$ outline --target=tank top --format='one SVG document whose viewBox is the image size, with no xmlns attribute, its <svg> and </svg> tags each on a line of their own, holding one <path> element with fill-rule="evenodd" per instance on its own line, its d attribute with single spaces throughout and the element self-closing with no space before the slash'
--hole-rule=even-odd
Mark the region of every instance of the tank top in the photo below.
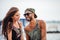
<svg viewBox="0 0 60 40">
<path fill-rule="evenodd" d="M 38 20 L 36 20 L 36 25 L 34 29 L 32 31 L 28 32 L 28 34 L 30 38 L 30 40 L 41 40 L 41 30 L 38 25 Z"/>
<path fill-rule="evenodd" d="M 13 26 L 12 29 L 12 40 L 20 40 L 21 32 L 21 30 L 20 29 Z"/>
</svg>

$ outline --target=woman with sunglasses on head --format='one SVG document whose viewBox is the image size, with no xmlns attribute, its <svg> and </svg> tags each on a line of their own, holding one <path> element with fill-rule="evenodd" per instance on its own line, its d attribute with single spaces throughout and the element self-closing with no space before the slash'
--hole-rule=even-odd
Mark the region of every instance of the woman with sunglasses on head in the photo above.
<svg viewBox="0 0 60 40">
<path fill-rule="evenodd" d="M 2 32 L 6 38 L 8 40 L 22 40 L 21 37 L 21 29 L 22 23 L 21 22 L 19 23 L 20 16 L 19 9 L 16 7 L 12 7 L 7 13 L 4 19 L 3 18 L 2 27 Z"/>
</svg>

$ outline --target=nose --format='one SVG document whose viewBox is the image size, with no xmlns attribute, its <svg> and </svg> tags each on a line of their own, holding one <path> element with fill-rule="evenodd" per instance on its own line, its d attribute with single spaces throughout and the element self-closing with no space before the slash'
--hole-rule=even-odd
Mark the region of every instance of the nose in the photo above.
<svg viewBox="0 0 60 40">
<path fill-rule="evenodd" d="M 27 15 L 24 17 L 29 17 Z"/>
<path fill-rule="evenodd" d="M 20 18 L 20 15 L 17 17 Z"/>
</svg>

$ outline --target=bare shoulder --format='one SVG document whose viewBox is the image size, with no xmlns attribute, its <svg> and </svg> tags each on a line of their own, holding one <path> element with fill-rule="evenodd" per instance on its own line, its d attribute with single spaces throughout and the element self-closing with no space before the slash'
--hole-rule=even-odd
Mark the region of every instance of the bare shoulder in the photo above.
<svg viewBox="0 0 60 40">
<path fill-rule="evenodd" d="M 38 23 L 40 24 L 44 24 L 47 23 L 43 20 L 38 20 Z"/>
<path fill-rule="evenodd" d="M 38 23 L 41 28 L 44 27 L 46 27 L 46 22 L 43 20 L 38 20 Z"/>
</svg>

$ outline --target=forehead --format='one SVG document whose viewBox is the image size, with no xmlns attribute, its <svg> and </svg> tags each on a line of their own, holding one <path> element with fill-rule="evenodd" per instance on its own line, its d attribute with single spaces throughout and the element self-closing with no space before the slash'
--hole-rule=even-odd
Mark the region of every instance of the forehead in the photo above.
<svg viewBox="0 0 60 40">
<path fill-rule="evenodd" d="M 19 12 L 18 10 L 15 14 L 16 15 L 21 13 Z"/>
<path fill-rule="evenodd" d="M 27 11 L 24 13 L 33 13 L 31 11 Z"/>
</svg>

